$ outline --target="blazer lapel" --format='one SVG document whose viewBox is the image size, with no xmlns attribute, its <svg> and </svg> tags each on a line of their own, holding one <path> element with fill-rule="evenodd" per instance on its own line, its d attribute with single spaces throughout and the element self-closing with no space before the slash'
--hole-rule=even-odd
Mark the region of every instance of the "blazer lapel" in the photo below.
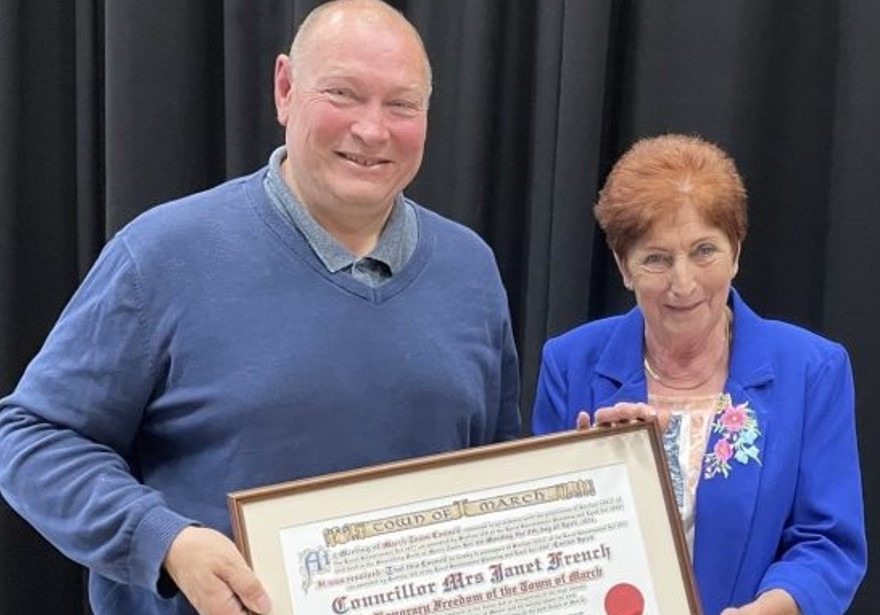
<svg viewBox="0 0 880 615">
<path fill-rule="evenodd" d="M 636 307 L 626 314 L 617 329 L 609 339 L 596 366 L 596 375 L 591 384 L 592 399 L 596 401 L 591 412 L 597 408 L 610 406 L 620 401 L 645 401 L 647 397 L 646 385 L 642 364 L 642 341 L 644 334 L 644 323 L 640 310 Z"/>
<path fill-rule="evenodd" d="M 704 454 L 703 474 L 697 489 L 694 549 L 694 571 L 697 584 L 707 604 L 730 606 L 733 591 L 750 537 L 762 475 L 762 466 L 751 459 L 744 464 L 731 458 L 728 477 L 718 474 L 706 479 Z M 773 378 L 769 358 L 763 350 L 760 338 L 760 319 L 734 296 L 735 330 L 729 374 L 725 390 L 734 406 L 747 402 L 750 410 L 754 412 L 760 434 L 755 443 L 759 450 L 759 460 L 772 431 L 771 410 L 763 405 L 759 387 L 769 385 Z M 711 453 L 722 435 L 713 431 L 709 435 L 706 453 Z"/>
</svg>

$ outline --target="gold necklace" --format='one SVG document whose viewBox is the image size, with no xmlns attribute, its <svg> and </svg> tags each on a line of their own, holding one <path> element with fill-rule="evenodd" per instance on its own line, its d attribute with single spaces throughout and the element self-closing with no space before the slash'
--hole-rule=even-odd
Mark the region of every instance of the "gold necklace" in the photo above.
<svg viewBox="0 0 880 615">
<path fill-rule="evenodd" d="M 724 361 L 724 355 L 723 353 L 718 363 L 704 380 L 692 385 L 683 386 L 668 383 L 653 369 L 648 361 L 647 356 L 644 356 L 643 363 L 646 373 L 654 380 L 666 388 L 685 391 L 700 388 L 712 379 L 716 375 L 718 368 Z"/>
<path fill-rule="evenodd" d="M 646 355 L 643 360 L 643 365 L 645 370 L 650 377 L 659 383 L 663 384 L 663 380 L 661 378 L 652 368 L 648 360 Z"/>
</svg>

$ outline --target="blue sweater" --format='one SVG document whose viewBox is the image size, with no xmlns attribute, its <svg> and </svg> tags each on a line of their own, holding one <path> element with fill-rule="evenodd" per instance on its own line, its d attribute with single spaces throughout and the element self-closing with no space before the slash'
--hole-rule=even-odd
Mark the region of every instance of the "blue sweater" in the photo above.
<svg viewBox="0 0 880 615">
<path fill-rule="evenodd" d="M 850 362 L 844 347 L 786 323 L 759 318 L 733 290 L 730 301 L 735 319 L 729 373 L 725 388 L 735 405 L 747 402 L 755 413 L 761 435 L 755 443 L 760 451 L 760 464 L 732 462 L 730 475 L 701 479 L 696 495 L 694 570 L 704 614 L 715 615 L 728 606 L 740 606 L 769 588 L 785 588 L 795 599 L 804 615 L 839 615 L 845 612 L 866 570 L 866 543 L 854 414 L 854 394 Z M 545 343 L 533 416 L 534 433 L 573 428 L 578 410 L 594 411 L 621 401 L 646 401 L 647 393 L 642 359 L 643 317 L 638 307 L 627 314 L 588 323 Z M 706 447 L 711 452 L 720 435 L 713 433 Z"/>
<path fill-rule="evenodd" d="M 419 244 L 406 267 L 383 285 L 372 289 L 344 272 L 329 274 L 299 233 L 280 217 L 261 185 L 265 170 L 149 211 L 120 231 L 107 245 L 13 393 L 0 402 L 0 489 L 8 502 L 66 555 L 92 569 L 89 592 L 96 615 L 194 613 L 182 597 L 162 599 L 161 563 L 171 540 L 184 525 L 195 522 L 231 533 L 226 498 L 230 491 L 515 438 L 520 432 L 518 367 L 505 295 L 491 250 L 471 231 L 418 206 Z"/>
</svg>

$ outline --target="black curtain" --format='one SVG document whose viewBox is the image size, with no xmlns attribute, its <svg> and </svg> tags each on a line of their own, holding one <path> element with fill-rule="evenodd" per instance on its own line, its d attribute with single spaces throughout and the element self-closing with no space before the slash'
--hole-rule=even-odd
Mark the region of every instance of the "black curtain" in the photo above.
<svg viewBox="0 0 880 615">
<path fill-rule="evenodd" d="M 758 312 L 802 324 L 846 344 L 854 362 L 869 541 L 880 535 L 880 502 L 871 485 L 880 462 L 880 449 L 871 445 L 880 428 L 874 408 L 880 406 L 880 332 L 873 303 L 880 298 L 880 252 L 873 246 L 880 224 L 880 92 L 880 4 L 873 0 L 677 1 L 625 0 L 395 0 L 422 32 L 435 68 L 435 85 L 425 165 L 408 193 L 421 203 L 477 229 L 495 249 L 508 290 L 522 364 L 524 417 L 527 423 L 543 339 L 583 321 L 618 311 L 630 305 L 589 209 L 611 163 L 635 138 L 670 131 L 701 134 L 725 147 L 737 160 L 750 192 L 750 227 L 736 285 Z M 274 55 L 287 48 L 293 27 L 320 0 L 110 0 L 0 0 L 0 396 L 10 391 L 106 238 L 131 218 L 158 202 L 206 187 L 261 166 L 282 136 L 274 120 L 271 83 Z M 86 613 L 82 569 L 65 560 L 0 501 L 0 613 Z M 870 572 L 850 613 L 872 614 L 880 596 L 880 577 Z"/>
</svg>

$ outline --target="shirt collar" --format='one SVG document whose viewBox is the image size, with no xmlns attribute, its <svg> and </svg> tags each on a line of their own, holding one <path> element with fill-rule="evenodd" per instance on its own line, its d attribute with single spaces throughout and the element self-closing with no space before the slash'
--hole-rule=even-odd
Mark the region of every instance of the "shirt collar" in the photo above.
<svg viewBox="0 0 880 615">
<path fill-rule="evenodd" d="M 317 223 L 303 204 L 299 201 L 283 178 L 280 167 L 286 156 L 286 148 L 282 145 L 271 154 L 264 186 L 273 203 L 285 219 L 302 234 L 320 260 L 329 271 L 334 273 L 351 266 L 359 259 Z M 385 264 L 393 275 L 401 270 L 414 252 L 418 237 L 418 226 L 414 207 L 400 194 L 396 197 L 389 216 L 374 248 L 366 257 Z"/>
</svg>

